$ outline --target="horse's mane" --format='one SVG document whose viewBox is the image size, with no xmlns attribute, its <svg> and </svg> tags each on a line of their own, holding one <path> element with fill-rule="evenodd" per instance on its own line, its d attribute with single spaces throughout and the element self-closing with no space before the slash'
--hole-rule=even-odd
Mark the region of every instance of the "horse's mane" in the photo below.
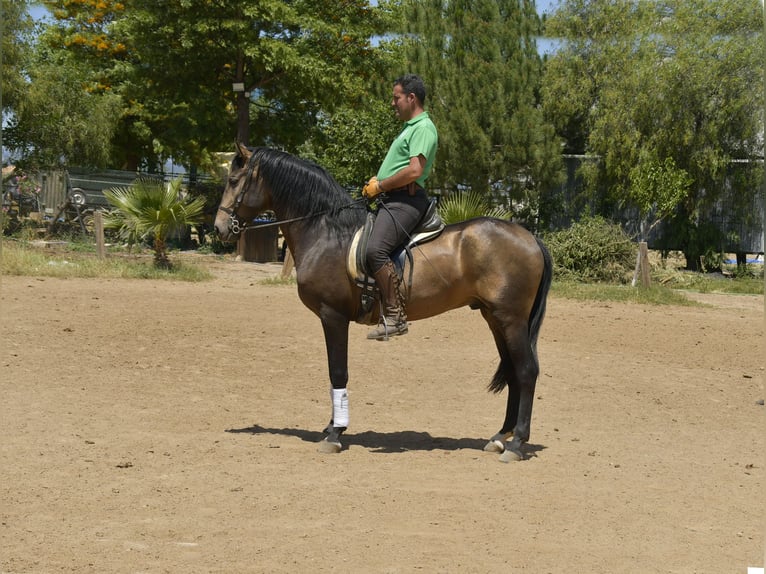
<svg viewBox="0 0 766 574">
<path fill-rule="evenodd" d="M 251 149 L 258 178 L 270 189 L 273 205 L 281 212 L 281 216 L 287 219 L 322 213 L 320 215 L 306 219 L 307 224 L 312 226 L 323 225 L 345 237 L 362 225 L 365 212 L 363 204 L 355 203 L 353 199 L 324 168 L 314 163 L 299 158 L 282 151 L 261 147 Z"/>
</svg>

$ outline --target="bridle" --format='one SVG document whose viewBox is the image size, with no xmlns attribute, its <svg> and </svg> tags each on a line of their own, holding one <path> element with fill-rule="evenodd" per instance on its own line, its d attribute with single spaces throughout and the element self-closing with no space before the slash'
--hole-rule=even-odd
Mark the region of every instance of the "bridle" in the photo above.
<svg viewBox="0 0 766 574">
<path fill-rule="evenodd" d="M 229 214 L 229 224 L 230 230 L 234 235 L 238 235 L 249 226 L 247 222 L 240 222 L 237 217 L 237 213 L 250 186 L 256 165 L 255 154 L 252 154 L 248 162 L 248 169 L 245 182 L 237 196 L 233 205 L 231 208 L 223 207 L 219 205 L 218 210 L 223 212 Z M 326 208 L 325 210 L 314 212 L 304 216 L 283 220 L 275 221 L 267 223 L 259 223 L 257 227 L 260 228 L 271 227 L 308 219 L 331 212 Z M 340 209 L 346 209 L 358 203 L 368 201 L 364 198 L 352 201 Z"/>
<path fill-rule="evenodd" d="M 248 169 L 245 182 L 237 196 L 233 205 L 230 209 L 219 205 L 218 210 L 223 212 L 229 214 L 229 224 L 231 232 L 235 235 L 238 235 L 248 227 L 247 222 L 241 223 L 237 217 L 237 213 L 250 186 L 255 168 L 256 162 L 255 154 L 252 154 L 248 161 Z"/>
</svg>

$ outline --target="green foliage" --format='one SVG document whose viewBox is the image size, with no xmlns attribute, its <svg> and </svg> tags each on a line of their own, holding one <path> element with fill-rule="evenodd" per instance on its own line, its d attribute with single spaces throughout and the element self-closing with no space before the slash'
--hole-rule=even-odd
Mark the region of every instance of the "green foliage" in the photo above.
<svg viewBox="0 0 766 574">
<path fill-rule="evenodd" d="M 364 107 L 344 107 L 331 114 L 323 114 L 312 134 L 312 138 L 299 148 L 300 155 L 321 165 L 329 171 L 342 186 L 360 188 L 372 176 L 376 174 L 382 159 L 387 152 L 389 146 L 401 128 L 401 124 L 395 118 L 387 104 L 380 100 L 376 100 Z"/>
<path fill-rule="evenodd" d="M 38 168 L 53 168 L 68 165 L 101 167 L 109 164 L 112 142 L 120 107 L 120 98 L 112 94 L 100 94 L 83 92 L 83 83 L 87 81 L 83 70 L 74 61 L 68 59 L 54 63 L 38 63 L 30 71 L 30 82 L 26 90 L 25 98 L 16 105 L 14 114 L 6 132 L 5 145 L 21 156 L 19 164 L 31 169 Z"/>
<path fill-rule="evenodd" d="M 523 200 L 526 193 L 535 193 L 555 181 L 560 170 L 560 151 L 551 126 L 544 121 L 537 98 L 542 65 L 535 42 L 541 28 L 534 2 L 529 0 L 474 1 L 458 0 L 443 2 L 409 0 L 403 3 L 405 10 L 404 46 L 410 70 L 423 76 L 431 92 L 427 104 L 440 135 L 439 150 L 432 178 L 434 186 L 446 192 L 465 186 L 479 193 L 490 193 L 490 187 L 502 186 L 513 199 Z"/>
<path fill-rule="evenodd" d="M 638 207 L 643 222 L 642 229 L 644 238 L 648 235 L 649 231 L 667 216 L 673 213 L 676 208 L 688 194 L 692 183 L 692 179 L 685 170 L 677 168 L 674 159 L 668 156 L 662 162 L 654 157 L 645 158 L 645 154 L 640 154 L 639 163 L 631 169 L 629 176 L 629 201 Z M 647 221 L 651 214 L 652 222 Z"/>
<path fill-rule="evenodd" d="M 449 197 L 443 198 L 439 204 L 439 214 L 446 225 L 484 216 L 502 219 L 509 219 L 512 214 L 504 208 L 490 205 L 487 200 L 487 197 L 475 191 L 452 193 Z"/>
<path fill-rule="evenodd" d="M 201 222 L 204 216 L 204 197 L 199 197 L 189 200 L 182 198 L 180 191 L 181 180 L 177 179 L 166 184 L 161 181 L 143 178 L 128 187 L 105 190 L 104 195 L 115 209 L 106 215 L 104 224 L 106 228 L 116 229 L 120 237 L 131 245 L 152 235 L 155 254 L 155 266 L 170 269 L 171 265 L 167 255 L 167 239 L 173 234 L 184 230 L 187 226 Z"/>
<path fill-rule="evenodd" d="M 565 140 L 565 152 L 594 154 L 601 159 L 583 171 L 589 196 L 600 199 L 599 213 L 610 213 L 615 205 L 629 204 L 646 215 L 649 207 L 675 215 L 668 225 L 688 227 L 674 236 L 700 239 L 706 235 L 690 229 L 710 218 L 706 216 L 726 192 L 729 160 L 754 158 L 762 154 L 761 127 L 763 95 L 763 19 L 761 6 L 750 0 L 564 0 L 546 23 L 546 35 L 563 39 L 561 49 L 548 60 L 542 88 L 545 113 Z M 690 264 L 715 243 L 691 242 L 682 244 Z M 758 186 L 743 186 L 731 195 L 749 200 L 750 210 Z M 750 171 L 763 169 L 753 163 Z"/>
<path fill-rule="evenodd" d="M 161 3 L 154 0 L 43 0 L 55 20 L 43 25 L 38 44 L 38 60 L 29 74 L 35 84 L 53 70 L 69 89 L 69 75 L 85 106 L 80 110 L 69 106 L 70 97 L 65 99 L 70 118 L 93 117 L 92 126 L 107 126 L 104 134 L 89 134 L 81 124 L 69 130 L 75 138 L 84 133 L 82 143 L 109 141 L 112 145 L 108 168 L 158 170 L 169 157 L 188 166 L 207 164 L 212 153 L 229 148 L 236 136 L 244 142 L 296 150 L 313 128 L 317 117 L 342 105 L 360 105 L 379 78 L 388 77 L 387 68 L 392 57 L 390 48 L 373 46 L 370 39 L 388 32 L 395 11 L 385 1 L 373 6 L 367 0 L 351 0 L 346 2 L 263 0 L 255 3 L 247 0 L 169 0 Z M 70 149 L 63 150 L 61 139 L 31 140 L 35 115 L 29 114 L 22 119 L 16 133 L 17 149 L 24 149 L 28 140 L 36 149 L 47 148 L 72 162 L 100 165 L 104 158 L 91 152 L 86 161 L 74 160 Z M 108 114 L 93 113 L 97 101 L 110 95 Z M 48 101 L 56 108 L 61 94 L 52 91 Z M 247 94 L 233 92 L 233 83 L 243 83 Z M 40 101 L 47 92 L 41 81 Z M 11 7 L 23 6 L 26 2 L 11 2 Z M 35 104 L 35 110 L 44 111 L 46 106 Z"/>
<path fill-rule="evenodd" d="M 574 224 L 568 229 L 544 234 L 544 240 L 551 254 L 554 263 L 556 276 L 560 278 L 588 281 L 597 281 L 623 283 L 628 282 L 634 266 L 636 254 L 636 246 L 617 224 L 610 223 L 601 217 L 587 217 Z"/>
<path fill-rule="evenodd" d="M 0 0 L 0 11 L 2 15 L 0 19 L 0 54 L 2 54 L 2 66 L 0 66 L 0 92 L 3 110 L 8 109 L 13 109 L 19 101 L 23 101 L 25 84 L 24 75 L 30 50 L 30 33 L 33 27 L 32 22 L 26 12 L 28 0 Z"/>
</svg>

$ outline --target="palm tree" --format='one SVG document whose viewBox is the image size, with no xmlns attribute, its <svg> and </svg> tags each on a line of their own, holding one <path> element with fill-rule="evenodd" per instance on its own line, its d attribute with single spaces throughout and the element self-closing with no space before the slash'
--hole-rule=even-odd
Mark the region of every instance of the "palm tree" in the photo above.
<svg viewBox="0 0 766 574">
<path fill-rule="evenodd" d="M 439 213 L 444 223 L 449 224 L 456 223 L 470 219 L 483 216 L 493 217 L 501 219 L 509 219 L 512 213 L 504 207 L 498 206 L 491 206 L 483 195 L 473 191 L 456 193 L 442 199 L 439 205 Z"/>
<path fill-rule="evenodd" d="M 131 245 L 153 235 L 154 263 L 156 267 L 170 269 L 172 265 L 167 255 L 166 241 L 169 236 L 184 229 L 188 226 L 203 221 L 204 197 L 188 199 L 181 196 L 181 178 L 176 179 L 166 184 L 160 180 L 148 178 L 138 178 L 131 186 L 114 188 L 104 191 L 105 196 L 114 209 L 105 216 L 105 227 L 118 230 L 119 236 Z"/>
</svg>

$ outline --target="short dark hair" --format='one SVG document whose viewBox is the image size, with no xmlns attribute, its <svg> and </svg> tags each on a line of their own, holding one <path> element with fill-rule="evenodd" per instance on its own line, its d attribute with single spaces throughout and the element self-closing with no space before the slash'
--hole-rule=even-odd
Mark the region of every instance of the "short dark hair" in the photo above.
<svg viewBox="0 0 766 574">
<path fill-rule="evenodd" d="M 394 81 L 394 86 L 399 85 L 405 94 L 414 94 L 418 99 L 421 105 L 425 104 L 426 94 L 426 90 L 424 82 L 420 76 L 413 74 L 407 74 L 402 76 L 401 76 Z"/>
</svg>

